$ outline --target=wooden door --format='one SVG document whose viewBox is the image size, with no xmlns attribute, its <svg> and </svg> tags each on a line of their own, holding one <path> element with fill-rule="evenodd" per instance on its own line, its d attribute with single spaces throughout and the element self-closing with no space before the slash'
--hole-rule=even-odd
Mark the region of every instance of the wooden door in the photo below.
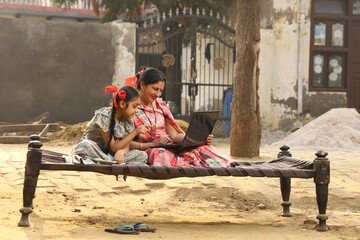
<svg viewBox="0 0 360 240">
<path fill-rule="evenodd" d="M 351 108 L 356 108 L 359 112 L 360 110 L 360 21 L 357 21 L 352 23 L 351 31 L 350 32 L 350 37 L 352 34 L 351 41 L 351 50 L 350 52 L 352 53 L 350 59 L 350 71 L 348 90 L 348 106 Z"/>
</svg>

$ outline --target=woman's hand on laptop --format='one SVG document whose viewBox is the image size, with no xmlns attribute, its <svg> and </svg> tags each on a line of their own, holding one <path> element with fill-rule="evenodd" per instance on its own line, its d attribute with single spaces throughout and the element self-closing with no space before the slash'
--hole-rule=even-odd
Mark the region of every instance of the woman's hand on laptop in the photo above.
<svg viewBox="0 0 360 240">
<path fill-rule="evenodd" d="M 209 145 L 210 145 L 214 137 L 211 133 L 210 136 L 209 134 L 206 140 L 206 144 Z"/>
</svg>

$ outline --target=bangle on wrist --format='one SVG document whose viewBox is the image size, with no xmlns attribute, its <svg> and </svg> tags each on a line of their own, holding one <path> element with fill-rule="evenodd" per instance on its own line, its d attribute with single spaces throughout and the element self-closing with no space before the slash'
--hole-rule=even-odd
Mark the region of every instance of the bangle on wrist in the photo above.
<svg viewBox="0 0 360 240">
<path fill-rule="evenodd" d="M 140 150 L 142 150 L 142 143 L 140 143 Z"/>
</svg>

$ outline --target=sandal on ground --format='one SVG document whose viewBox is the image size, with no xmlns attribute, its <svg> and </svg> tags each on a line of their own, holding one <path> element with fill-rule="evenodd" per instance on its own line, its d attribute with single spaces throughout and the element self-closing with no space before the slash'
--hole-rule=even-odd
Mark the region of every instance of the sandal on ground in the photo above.
<svg viewBox="0 0 360 240">
<path fill-rule="evenodd" d="M 136 235 L 139 234 L 139 231 L 137 231 L 133 228 L 135 227 L 131 225 L 123 225 L 119 226 L 113 229 L 105 229 L 106 232 L 121 234 L 132 234 Z"/>
<path fill-rule="evenodd" d="M 133 225 L 133 229 L 134 227 L 135 231 L 144 232 L 155 232 L 156 230 L 156 228 L 150 228 L 147 224 L 143 223 L 135 223 L 137 224 Z"/>
</svg>

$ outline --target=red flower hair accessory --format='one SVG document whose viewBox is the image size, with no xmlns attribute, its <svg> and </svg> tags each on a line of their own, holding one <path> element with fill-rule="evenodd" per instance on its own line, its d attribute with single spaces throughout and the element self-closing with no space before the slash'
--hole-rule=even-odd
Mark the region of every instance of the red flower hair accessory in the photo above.
<svg viewBox="0 0 360 240">
<path fill-rule="evenodd" d="M 108 92 L 115 93 L 114 96 L 113 103 L 114 101 L 114 107 L 117 108 L 118 108 L 118 105 L 116 101 L 116 96 L 119 96 L 119 99 L 124 100 L 126 97 L 126 91 L 124 90 L 120 90 L 119 92 L 119 90 L 116 86 L 112 85 L 105 87 L 105 91 L 104 95 L 105 94 Z"/>
<path fill-rule="evenodd" d="M 137 82 L 137 78 L 138 77 L 135 76 L 127 78 L 124 85 L 126 86 L 130 86 L 134 88 L 135 88 Z"/>
<path fill-rule="evenodd" d="M 130 86 L 134 88 L 135 88 L 136 84 L 138 80 L 138 79 L 143 72 L 143 70 L 144 72 L 146 68 L 142 67 L 142 69 L 135 75 L 137 76 L 130 77 L 126 79 L 124 86 Z"/>
</svg>

